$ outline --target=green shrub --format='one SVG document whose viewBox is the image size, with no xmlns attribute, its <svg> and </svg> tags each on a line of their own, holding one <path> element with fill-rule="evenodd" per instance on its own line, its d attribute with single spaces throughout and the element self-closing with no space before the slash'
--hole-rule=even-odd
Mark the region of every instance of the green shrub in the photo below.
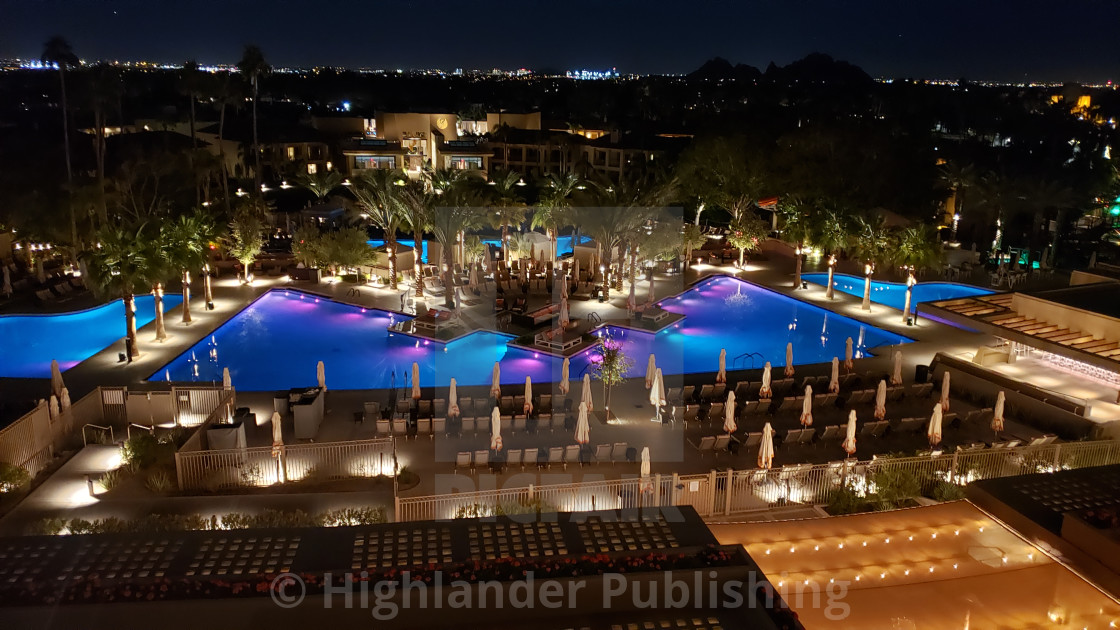
<svg viewBox="0 0 1120 630">
<path fill-rule="evenodd" d="M 60 518 L 44 518 L 32 524 L 28 529 L 28 533 L 32 535 L 58 535 L 67 526 L 67 520 Z"/>
<path fill-rule="evenodd" d="M 98 480 L 100 484 L 106 491 L 110 491 L 116 487 L 124 478 L 124 474 L 120 468 L 104 472 Z"/>
<path fill-rule="evenodd" d="M 30 476 L 27 470 L 19 466 L 4 462 L 0 462 L 0 494 L 11 492 L 21 488 L 30 482 Z"/>
<path fill-rule="evenodd" d="M 385 511 L 384 507 L 350 508 L 339 509 L 326 512 L 320 517 L 324 526 L 332 527 L 377 524 L 387 522 Z"/>
<path fill-rule="evenodd" d="M 142 470 L 150 467 L 156 463 L 159 457 L 160 443 L 150 432 L 138 432 L 124 442 L 122 453 L 124 462 L 133 470 Z"/>
<path fill-rule="evenodd" d="M 922 481 L 915 473 L 897 466 L 885 465 L 876 470 L 872 475 L 871 479 L 875 486 L 875 499 L 882 509 L 891 509 L 899 507 L 907 500 L 921 495 Z"/>
<path fill-rule="evenodd" d="M 397 479 L 399 484 L 406 485 L 413 485 L 419 482 L 419 476 L 407 466 L 403 466 L 399 471 Z"/>
<path fill-rule="evenodd" d="M 960 500 L 965 498 L 965 488 L 959 485 L 943 480 L 939 480 L 933 484 L 927 495 L 936 501 L 941 502 Z"/>
<path fill-rule="evenodd" d="M 152 492 L 158 494 L 163 494 L 169 492 L 173 486 L 171 478 L 167 471 L 163 470 L 157 470 L 148 475 L 146 482 L 146 487 Z"/>
<path fill-rule="evenodd" d="M 854 489 L 846 485 L 832 491 L 828 496 L 827 504 L 826 508 L 829 514 L 836 515 L 841 515 L 857 513 L 867 511 L 871 508 L 866 498 L 860 496 Z"/>
<path fill-rule="evenodd" d="M 180 426 L 176 426 L 165 432 L 158 438 L 159 444 L 168 444 L 173 445 L 176 450 L 184 444 L 190 436 L 190 431 L 184 427 Z"/>
<path fill-rule="evenodd" d="M 228 513 L 220 517 L 220 524 L 223 529 L 247 529 L 252 527 L 252 518 L 249 514 L 235 512 L 233 513 Z"/>
</svg>

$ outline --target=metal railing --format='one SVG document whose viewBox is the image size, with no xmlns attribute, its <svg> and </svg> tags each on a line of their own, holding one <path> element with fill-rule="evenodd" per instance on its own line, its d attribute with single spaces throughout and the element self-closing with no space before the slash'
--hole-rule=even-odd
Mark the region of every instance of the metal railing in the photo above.
<svg viewBox="0 0 1120 630">
<path fill-rule="evenodd" d="M 940 481 L 962 485 L 977 480 L 1120 463 L 1120 441 L 1105 440 L 1007 448 L 916 457 L 884 457 L 866 461 L 844 460 L 821 464 L 795 464 L 773 469 L 711 471 L 705 474 L 654 476 L 644 482 L 638 478 L 480 491 L 397 499 L 397 521 L 429 520 L 495 514 L 520 505 L 543 511 L 590 510 L 650 506 L 690 505 L 703 517 L 738 514 L 791 504 L 817 505 L 827 503 L 833 492 L 845 486 L 860 494 L 874 493 L 877 475 L 891 470 L 911 474 L 921 482 Z"/>
<path fill-rule="evenodd" d="M 113 428 L 111 426 L 107 426 L 91 424 L 85 424 L 82 428 L 83 445 L 88 446 L 89 444 L 87 429 L 93 429 L 101 432 L 101 436 L 107 432 L 109 436 L 109 443 L 115 443 L 115 437 Z"/>
<path fill-rule="evenodd" d="M 239 449 L 181 451 L 175 454 L 179 489 L 190 490 L 269 486 L 274 484 L 307 479 L 334 479 L 395 474 L 396 467 L 394 444 L 392 437 L 367 440 L 258 447 Z"/>
</svg>

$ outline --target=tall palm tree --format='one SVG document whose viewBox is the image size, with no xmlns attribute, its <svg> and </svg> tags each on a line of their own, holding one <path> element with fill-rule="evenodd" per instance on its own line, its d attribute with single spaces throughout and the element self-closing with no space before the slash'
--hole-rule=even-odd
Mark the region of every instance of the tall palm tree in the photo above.
<svg viewBox="0 0 1120 630">
<path fill-rule="evenodd" d="M 414 244 L 413 248 L 415 283 L 415 297 L 423 297 L 424 288 L 422 259 L 423 249 L 423 233 L 429 229 L 435 193 L 429 190 L 427 184 L 423 182 L 410 182 L 400 190 L 399 198 L 400 202 L 399 208 L 402 227 L 412 232 Z"/>
<path fill-rule="evenodd" d="M 940 167 L 939 178 L 941 183 L 952 192 L 954 204 L 954 215 L 952 225 L 951 240 L 956 240 L 959 221 L 963 214 L 967 191 L 978 184 L 979 179 L 976 167 L 970 163 L 963 163 L 956 161 L 948 161 Z"/>
<path fill-rule="evenodd" d="M 120 297 L 125 305 L 126 352 L 129 362 L 140 355 L 137 337 L 135 316 L 136 312 L 134 295 L 138 286 L 146 286 L 155 275 L 153 266 L 158 264 L 160 253 L 153 235 L 155 230 L 146 221 L 123 225 L 105 225 L 97 232 L 96 239 L 99 246 L 82 254 L 95 289 L 99 293 Z"/>
<path fill-rule="evenodd" d="M 255 194 L 259 194 L 261 185 L 262 176 L 260 162 L 260 148 L 258 138 L 258 127 L 257 110 L 260 82 L 263 76 L 271 72 L 271 67 L 267 62 L 261 49 L 255 45 L 246 45 L 242 57 L 237 66 L 239 70 L 249 81 L 252 92 L 252 112 L 253 134 L 252 150 L 254 155 Z"/>
<path fill-rule="evenodd" d="M 487 197 L 493 207 L 490 219 L 490 226 L 501 229 L 502 253 L 503 262 L 509 264 L 509 256 L 507 242 L 509 238 L 509 230 L 512 225 L 520 226 L 525 219 L 527 210 L 520 190 L 526 185 L 522 176 L 514 170 L 495 171 L 488 182 L 488 192 Z"/>
<path fill-rule="evenodd" d="M 894 242 L 893 253 L 893 260 L 907 270 L 907 293 L 901 322 L 908 323 L 911 312 L 912 291 L 917 282 L 914 271 L 937 267 L 941 262 L 943 255 L 942 245 L 936 227 L 928 225 L 916 225 L 899 231 Z"/>
<path fill-rule="evenodd" d="M 192 151 L 189 155 L 189 166 L 194 169 L 195 151 L 197 147 L 196 120 L 196 101 L 202 88 L 203 79 L 197 61 L 191 59 L 184 62 L 179 77 L 179 92 L 188 98 L 189 108 L 189 127 Z M 202 191 L 196 187 L 196 204 L 202 204 Z"/>
<path fill-rule="evenodd" d="M 219 110 L 218 133 L 218 153 L 221 165 L 221 179 L 224 211 L 228 214 L 232 214 L 232 203 L 229 188 L 229 172 L 225 150 L 224 133 L 226 114 L 228 107 L 238 107 L 241 101 L 239 85 L 232 78 L 229 73 L 216 73 L 204 84 L 204 88 L 210 101 L 218 106 Z"/>
<path fill-rule="evenodd" d="M 201 211 L 197 210 L 189 214 L 179 216 L 173 221 L 164 223 L 163 254 L 170 268 L 180 273 L 183 297 L 182 323 L 187 324 L 192 322 L 190 307 L 191 270 L 202 270 L 207 264 L 209 243 L 217 237 L 217 227 L 211 216 Z"/>
<path fill-rule="evenodd" d="M 454 286 L 452 270 L 454 263 L 454 249 L 461 236 L 469 230 L 479 227 L 485 219 L 477 208 L 478 197 L 471 193 L 464 184 L 460 181 L 445 188 L 440 188 L 439 198 L 432 210 L 429 224 L 433 235 L 441 245 L 446 289 L 445 294 L 445 305 L 449 308 L 454 308 Z"/>
<path fill-rule="evenodd" d="M 805 203 L 800 197 L 791 196 L 779 202 L 778 211 L 782 225 L 781 232 L 783 239 L 795 245 L 795 264 L 793 286 L 793 290 L 798 290 L 802 287 L 801 276 L 805 244 L 811 237 L 811 225 L 808 218 L 809 214 Z"/>
<path fill-rule="evenodd" d="M 845 224 L 845 215 L 841 210 L 833 208 L 819 211 L 812 217 L 811 226 L 811 239 L 813 243 L 828 255 L 828 283 L 826 289 L 826 296 L 829 300 L 834 298 L 834 287 L 833 283 L 837 253 L 846 246 L 849 239 Z"/>
<path fill-rule="evenodd" d="M 63 143 L 68 190 L 73 184 L 73 176 L 69 135 L 69 116 L 66 86 L 66 69 L 80 66 L 80 61 L 67 40 L 60 36 L 53 36 L 45 43 L 41 59 L 42 63 L 55 64 L 59 72 L 60 86 L 60 99 L 63 128 Z M 71 237 L 72 243 L 76 247 L 78 243 L 76 210 L 72 205 L 70 209 Z"/>
<path fill-rule="evenodd" d="M 571 206 L 571 198 L 574 193 L 584 187 L 583 179 L 575 173 L 570 172 L 558 174 L 552 172 L 547 176 L 544 191 L 537 206 L 534 209 L 530 227 L 545 229 L 550 240 L 553 252 L 553 258 L 558 260 L 559 254 L 557 244 L 559 230 L 566 225 L 571 225 L 566 213 Z M 573 245 L 576 243 L 573 236 Z"/>
<path fill-rule="evenodd" d="M 402 223 L 400 190 L 407 184 L 407 174 L 400 170 L 380 169 L 366 169 L 356 176 L 350 189 L 362 211 L 370 221 L 384 232 L 388 253 L 389 275 L 390 287 L 394 290 L 398 289 L 396 258 L 397 260 L 397 232 Z"/>
<path fill-rule="evenodd" d="M 860 260 L 864 261 L 865 281 L 863 300 L 861 308 L 870 312 L 870 288 L 871 276 L 877 265 L 889 260 L 893 247 L 892 236 L 884 224 L 882 215 L 873 218 L 859 217 L 856 221 L 856 229 L 852 236 L 850 247 L 854 253 Z"/>
</svg>

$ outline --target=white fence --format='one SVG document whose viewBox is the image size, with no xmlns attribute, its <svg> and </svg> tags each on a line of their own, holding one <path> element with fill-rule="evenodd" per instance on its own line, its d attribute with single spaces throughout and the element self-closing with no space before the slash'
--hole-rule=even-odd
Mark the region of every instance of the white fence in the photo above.
<svg viewBox="0 0 1120 630">
<path fill-rule="evenodd" d="M 43 402 L 30 412 L 0 430 L 0 460 L 22 467 L 33 476 L 39 473 L 52 459 L 56 450 L 62 447 L 65 439 L 86 424 L 103 422 L 103 417 L 100 392 L 96 390 L 78 400 L 68 409 L 51 419 L 47 403 Z"/>
<path fill-rule="evenodd" d="M 874 491 L 875 474 L 891 468 L 907 472 L 924 481 L 941 480 L 962 485 L 975 480 L 1120 463 L 1120 442 L 1105 440 L 955 453 L 928 457 L 883 458 L 867 461 L 847 460 L 815 465 L 811 464 L 790 465 L 770 470 L 725 470 L 693 475 L 655 475 L 643 483 L 639 478 L 481 491 L 397 499 L 396 514 L 397 521 L 430 520 L 517 512 L 537 509 L 569 511 L 657 506 L 690 505 L 703 517 L 737 514 L 765 509 L 780 504 L 823 504 L 836 489 L 847 486 L 861 493 Z"/>
<path fill-rule="evenodd" d="M 285 445 L 281 447 L 261 447 L 221 450 L 188 450 L 186 445 L 175 455 L 179 487 L 183 490 L 212 490 L 221 488 L 267 486 L 285 482 L 307 479 L 335 479 L 353 477 L 370 477 L 395 474 L 395 451 L 392 437 L 371 440 Z"/>
</svg>

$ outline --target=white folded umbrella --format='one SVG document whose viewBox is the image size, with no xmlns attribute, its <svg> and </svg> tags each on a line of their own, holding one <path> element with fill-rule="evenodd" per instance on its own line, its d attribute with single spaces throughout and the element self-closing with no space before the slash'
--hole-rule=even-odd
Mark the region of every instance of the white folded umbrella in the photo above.
<svg viewBox="0 0 1120 630">
<path fill-rule="evenodd" d="M 839 361 L 838 357 L 833 357 L 831 364 L 831 374 L 828 391 L 831 393 L 839 393 Z"/>
<path fill-rule="evenodd" d="M 943 412 L 947 412 L 949 410 L 950 402 L 950 374 L 947 369 L 943 374 L 940 403 Z"/>
<path fill-rule="evenodd" d="M 57 397 L 61 395 L 64 384 L 59 364 L 57 360 L 52 360 L 50 365 L 51 373 L 51 393 Z"/>
<path fill-rule="evenodd" d="M 726 349 L 721 347 L 718 363 L 718 369 L 716 377 L 716 383 L 726 383 Z"/>
<path fill-rule="evenodd" d="M 584 375 L 582 389 L 582 396 L 581 400 L 586 403 L 588 412 L 592 412 L 594 409 L 591 388 L 590 374 L 585 373 Z"/>
<path fill-rule="evenodd" d="M 927 431 L 927 435 L 931 446 L 935 446 L 940 443 L 942 436 L 942 408 L 939 404 L 934 406 Z"/>
<path fill-rule="evenodd" d="M 527 375 L 525 380 L 524 401 L 523 410 L 526 414 L 531 413 L 533 409 L 532 400 L 532 390 L 531 377 Z"/>
<path fill-rule="evenodd" d="M 769 422 L 766 422 L 763 428 L 761 441 L 757 460 L 757 464 L 760 469 L 770 469 L 774 455 L 773 430 Z"/>
<path fill-rule="evenodd" d="M 857 419 L 855 410 L 851 410 L 850 412 L 846 430 L 846 435 L 845 439 L 842 443 L 842 448 L 850 455 L 854 455 L 856 451 L 856 439 Z"/>
<path fill-rule="evenodd" d="M 997 433 L 1004 431 L 1004 419 L 1005 397 L 1005 392 L 1002 390 L 997 393 L 997 396 L 993 411 L 993 416 L 991 426 L 992 430 Z"/>
<path fill-rule="evenodd" d="M 876 392 L 874 417 L 878 420 L 884 419 L 886 411 L 885 409 L 886 395 L 886 382 L 880 379 Z"/>
<path fill-rule="evenodd" d="M 232 382 L 230 374 L 228 367 L 223 368 L 222 376 L 223 388 L 226 389 L 232 389 Z"/>
<path fill-rule="evenodd" d="M 662 372 L 659 367 L 655 372 L 651 385 L 649 398 L 650 404 L 656 407 L 664 403 L 665 401 L 664 384 Z"/>
<path fill-rule="evenodd" d="M 785 361 L 785 368 L 784 373 L 787 378 L 792 377 L 795 373 L 793 365 L 793 346 L 791 342 L 787 343 Z"/>
<path fill-rule="evenodd" d="M 418 362 L 413 362 L 412 367 L 412 388 L 411 395 L 414 400 L 418 400 L 421 398 L 420 377 L 420 372 Z"/>
<path fill-rule="evenodd" d="M 491 436 L 490 449 L 496 451 L 502 450 L 503 446 L 501 431 L 500 412 L 498 407 L 493 407 L 491 415 Z"/>
<path fill-rule="evenodd" d="M 561 393 L 567 395 L 570 390 L 570 362 L 567 357 L 562 361 L 561 378 L 559 385 L 559 389 Z"/>
<path fill-rule="evenodd" d="M 500 399 L 501 395 L 500 382 L 500 367 L 498 362 L 495 362 L 492 373 L 492 383 L 490 393 L 491 397 L 495 399 L 495 400 Z"/>
<path fill-rule="evenodd" d="M 319 361 L 317 364 L 317 374 L 318 386 L 326 392 L 325 366 L 323 361 Z"/>
<path fill-rule="evenodd" d="M 655 356 L 652 352 L 649 356 L 647 363 L 647 367 L 645 379 L 645 386 L 648 390 L 652 385 L 654 375 L 657 369 Z"/>
<path fill-rule="evenodd" d="M 737 430 L 737 425 L 735 417 L 735 394 L 732 390 L 728 395 L 724 410 L 724 421 L 723 428 L 729 435 L 733 433 Z"/>
<path fill-rule="evenodd" d="M 853 341 L 851 337 L 847 337 L 846 341 L 845 360 L 844 365 L 845 369 L 850 371 L 854 368 L 854 363 L 853 359 L 854 355 L 853 350 Z"/>
<path fill-rule="evenodd" d="M 763 369 L 761 386 L 759 392 L 760 399 L 768 399 L 772 396 L 771 383 L 771 363 L 766 362 Z"/>
<path fill-rule="evenodd" d="M 902 354 L 901 350 L 896 350 L 893 356 L 893 368 L 890 380 L 890 385 L 895 386 L 902 385 L 903 382 L 902 377 Z"/>
<path fill-rule="evenodd" d="M 68 390 L 65 386 L 62 389 L 62 394 L 60 400 L 60 406 L 62 411 L 66 411 L 70 409 L 72 405 L 71 398 Z"/>
<path fill-rule="evenodd" d="M 800 423 L 805 427 L 811 426 L 813 422 L 812 411 L 812 399 L 813 395 L 811 386 L 806 385 L 805 390 L 802 413 L 800 419 Z"/>
<path fill-rule="evenodd" d="M 589 430 L 588 415 L 590 411 L 586 403 L 581 402 L 579 406 L 579 412 L 574 437 L 575 441 L 580 445 L 589 443 Z"/>
<path fill-rule="evenodd" d="M 450 387 L 448 401 L 448 417 L 458 417 L 460 414 L 460 410 L 457 401 L 457 383 L 455 378 L 450 378 Z"/>
</svg>

